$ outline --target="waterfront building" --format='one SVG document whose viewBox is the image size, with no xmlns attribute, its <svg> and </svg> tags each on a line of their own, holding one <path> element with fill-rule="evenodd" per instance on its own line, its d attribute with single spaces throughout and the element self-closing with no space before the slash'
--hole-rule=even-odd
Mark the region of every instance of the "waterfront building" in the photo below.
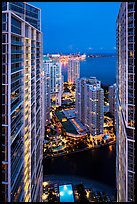
<svg viewBox="0 0 137 204">
<path fill-rule="evenodd" d="M 117 190 L 117 202 L 135 202 L 135 64 L 134 60 L 135 44 L 135 2 L 122 2 L 120 8 L 119 13 L 117 19 L 117 87 L 116 91 L 117 99 L 117 105 L 116 128 L 116 168 Z"/>
<path fill-rule="evenodd" d="M 50 76 L 48 73 L 47 75 L 45 71 L 44 74 L 44 110 L 45 112 L 44 116 L 45 126 L 47 126 L 49 124 L 50 120 L 50 108 L 51 107 L 50 103 L 51 105 L 50 100 Z"/>
<path fill-rule="evenodd" d="M 50 109 L 51 105 L 50 96 L 50 80 L 49 63 L 53 61 L 48 59 L 50 58 L 46 56 L 44 56 L 43 59 L 43 63 L 44 79 L 44 123 L 46 127 L 49 124 L 50 120 Z M 47 64 L 46 62 L 47 60 Z"/>
<path fill-rule="evenodd" d="M 68 82 L 70 83 L 74 83 L 75 84 L 77 79 L 80 77 L 80 64 L 79 60 L 73 59 L 69 59 L 68 62 Z"/>
<path fill-rule="evenodd" d="M 77 140 L 87 137 L 87 130 L 86 126 L 83 125 L 80 120 L 79 121 L 77 117 L 76 119 L 75 110 L 76 109 L 71 109 L 67 110 L 59 111 L 55 112 L 56 119 L 60 121 L 60 124 L 61 126 L 64 130 L 66 134 L 67 138 L 74 140 Z"/>
<path fill-rule="evenodd" d="M 42 126 L 43 122 L 42 109 L 42 91 L 41 87 L 42 83 L 41 76 L 42 66 L 42 37 L 41 28 L 40 9 L 37 8 L 25 2 L 2 2 L 2 193 L 1 202 L 40 202 L 42 193 L 43 169 L 42 163 L 43 151 L 43 130 Z"/>
<path fill-rule="evenodd" d="M 50 59 L 50 57 L 44 56 L 43 57 L 43 65 L 45 72 L 46 75 L 49 74 L 50 86 L 50 93 L 51 107 L 52 105 L 61 106 L 61 100 L 63 86 L 62 88 L 62 82 L 63 78 L 61 72 L 61 63 L 57 60 Z"/>
<path fill-rule="evenodd" d="M 62 74 L 61 79 L 61 83 L 62 95 L 64 92 L 64 76 Z"/>
<path fill-rule="evenodd" d="M 101 87 L 101 82 L 96 79 L 95 77 L 88 78 L 90 79 L 82 78 L 78 79 L 76 83 L 76 114 L 78 118 L 83 124 L 87 126 L 90 132 L 93 136 L 101 134 L 103 134 L 104 130 L 104 91 Z"/>
<path fill-rule="evenodd" d="M 114 122 L 116 118 L 116 84 L 111 85 L 113 86 L 109 86 L 109 111 L 114 118 Z"/>
</svg>

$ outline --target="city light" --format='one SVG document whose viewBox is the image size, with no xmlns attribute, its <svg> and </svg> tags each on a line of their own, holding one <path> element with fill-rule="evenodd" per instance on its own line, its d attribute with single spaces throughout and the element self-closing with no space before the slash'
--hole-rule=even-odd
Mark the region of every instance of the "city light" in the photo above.
<svg viewBox="0 0 137 204">
<path fill-rule="evenodd" d="M 135 201 L 135 144 L 136 140 L 135 133 L 135 13 L 135 2 L 114 2 L 110 5 L 106 2 L 102 4 L 98 3 L 90 4 L 86 2 L 73 4 L 69 2 L 65 4 L 47 4 L 43 2 L 2 2 L 2 126 L 2 202 L 84 202 L 128 202 Z M 85 15 L 81 12 L 84 8 Z M 41 20 L 46 16 L 46 21 Z M 74 11 L 74 17 L 70 11 Z M 65 8 L 67 4 L 69 9 Z"/>
</svg>

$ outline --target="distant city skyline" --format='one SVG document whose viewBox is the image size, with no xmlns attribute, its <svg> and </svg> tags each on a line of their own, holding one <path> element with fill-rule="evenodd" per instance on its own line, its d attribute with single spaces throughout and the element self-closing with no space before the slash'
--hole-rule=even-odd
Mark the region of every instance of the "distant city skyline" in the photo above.
<svg viewBox="0 0 137 204">
<path fill-rule="evenodd" d="M 41 27 L 43 34 L 43 53 L 73 53 L 77 52 L 84 53 L 112 53 L 116 51 L 116 20 L 120 6 L 120 2 L 27 2 L 41 9 L 42 27 Z"/>
</svg>

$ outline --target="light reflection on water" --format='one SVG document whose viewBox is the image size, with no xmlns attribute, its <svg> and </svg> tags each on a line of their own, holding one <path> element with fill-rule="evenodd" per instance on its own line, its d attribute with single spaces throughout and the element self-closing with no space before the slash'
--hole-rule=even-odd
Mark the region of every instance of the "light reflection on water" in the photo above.
<svg viewBox="0 0 137 204">
<path fill-rule="evenodd" d="M 111 85 L 115 83 L 116 79 L 116 57 L 105 57 L 101 58 L 86 58 L 86 60 L 84 61 L 80 61 L 80 77 L 85 77 L 90 78 L 88 77 L 94 76 L 104 84 L 109 84 Z M 65 64 L 62 63 L 62 73 L 64 76 L 64 81 L 67 81 L 67 68 L 68 64 L 67 63 Z"/>
<path fill-rule="evenodd" d="M 93 179 L 97 181 L 113 187 L 115 187 L 115 177 L 116 157 L 116 150 L 115 145 L 112 145 L 112 151 L 110 151 L 109 146 L 97 149 L 85 151 L 72 154 L 66 156 L 62 156 L 54 158 L 54 160 L 48 159 L 44 161 L 44 167 L 43 169 L 44 175 L 51 174 L 72 175 L 81 176 L 88 179 Z"/>
</svg>

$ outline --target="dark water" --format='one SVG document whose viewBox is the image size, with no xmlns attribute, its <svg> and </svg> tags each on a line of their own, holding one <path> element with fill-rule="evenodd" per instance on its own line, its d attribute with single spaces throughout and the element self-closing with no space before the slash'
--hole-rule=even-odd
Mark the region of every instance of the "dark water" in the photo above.
<svg viewBox="0 0 137 204">
<path fill-rule="evenodd" d="M 115 188 L 115 169 L 116 163 L 115 159 L 116 155 L 116 150 L 115 145 L 112 145 L 112 150 L 110 150 L 108 146 L 97 149 L 76 153 L 66 156 L 57 157 L 53 159 L 50 159 L 44 160 L 43 164 L 44 166 L 43 171 L 44 175 L 48 174 L 63 175 L 68 175 L 79 176 L 90 179 L 93 179 L 103 184 L 105 184 Z"/>
<path fill-rule="evenodd" d="M 109 57 L 91 58 L 86 57 L 86 61 L 81 61 L 80 64 L 80 77 L 85 77 L 90 78 L 88 77 L 94 76 L 104 84 L 108 84 L 111 85 L 115 83 L 116 79 L 116 58 L 115 56 L 113 57 Z M 67 81 L 67 63 L 66 65 L 62 64 L 62 73 L 64 76 L 64 81 Z"/>
</svg>

